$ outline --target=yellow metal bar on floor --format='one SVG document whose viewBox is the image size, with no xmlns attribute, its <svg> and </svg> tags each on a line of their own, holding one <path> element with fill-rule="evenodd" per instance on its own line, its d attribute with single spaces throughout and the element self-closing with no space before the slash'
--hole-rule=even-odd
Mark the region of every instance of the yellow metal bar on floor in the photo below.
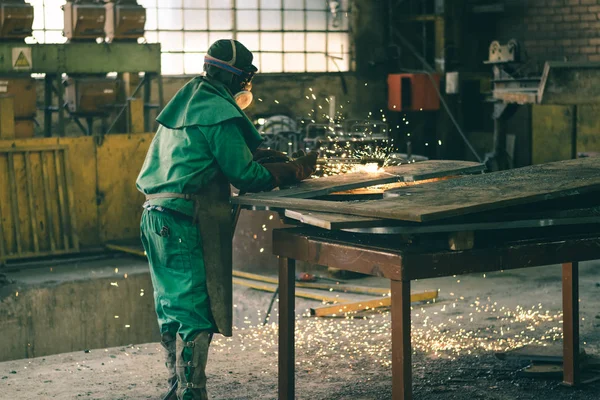
<svg viewBox="0 0 600 400">
<path fill-rule="evenodd" d="M 144 250 L 140 250 L 140 249 L 133 246 L 122 246 L 114 244 L 107 244 L 104 246 L 108 249 L 116 251 L 120 251 L 126 253 L 131 254 L 142 257 L 146 257 L 146 254 Z"/>
<path fill-rule="evenodd" d="M 295 294 L 296 297 L 310 299 L 325 302 L 336 303 L 340 303 L 347 302 L 347 300 L 341 299 L 336 297 L 326 296 L 305 292 L 300 291 L 296 291 Z M 243 286 L 262 291 L 271 292 L 271 293 L 275 292 L 276 288 L 271 286 L 265 285 L 241 279 L 233 278 L 233 283 L 238 285 Z"/>
<path fill-rule="evenodd" d="M 342 315 L 346 313 L 378 308 L 383 307 L 389 307 L 391 304 L 391 297 L 384 297 L 384 298 L 334 305 L 315 308 L 311 308 L 311 315 L 316 316 L 325 316 Z M 417 292 L 411 294 L 411 302 L 416 302 L 432 300 L 438 297 L 438 290 L 432 290 L 430 291 Z"/>
<path fill-rule="evenodd" d="M 357 286 L 320 283 L 296 282 L 296 288 L 315 289 L 349 293 L 375 295 L 389 295 L 390 290 L 386 288 L 381 288 Z M 274 284 L 278 284 L 278 279 L 261 275 L 233 270 L 233 276 L 235 277 Z"/>
</svg>

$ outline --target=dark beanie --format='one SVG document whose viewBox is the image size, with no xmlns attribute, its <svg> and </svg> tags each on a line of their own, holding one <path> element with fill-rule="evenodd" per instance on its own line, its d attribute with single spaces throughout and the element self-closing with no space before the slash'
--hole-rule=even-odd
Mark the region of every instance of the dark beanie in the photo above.
<svg viewBox="0 0 600 400">
<path fill-rule="evenodd" d="M 253 54 L 241 43 L 232 39 L 221 39 L 213 43 L 208 50 L 208 55 L 231 65 L 246 72 L 256 72 L 257 68 L 252 64 L 253 58 Z"/>
</svg>

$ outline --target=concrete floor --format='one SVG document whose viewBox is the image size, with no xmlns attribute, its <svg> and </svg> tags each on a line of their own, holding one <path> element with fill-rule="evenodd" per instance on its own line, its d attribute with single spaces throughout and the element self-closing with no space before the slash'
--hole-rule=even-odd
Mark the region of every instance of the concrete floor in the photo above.
<svg viewBox="0 0 600 400">
<path fill-rule="evenodd" d="M 599 399 L 600 383 L 588 385 L 580 389 L 567 389 L 554 380 L 537 380 L 520 377 L 516 372 L 528 362 L 497 360 L 493 353 L 526 345 L 560 347 L 562 314 L 560 265 L 521 270 L 443 278 L 413 282 L 413 290 L 440 289 L 440 298 L 434 304 L 413 305 L 414 385 L 416 399 Z M 297 392 L 299 399 L 389 399 L 391 394 L 389 312 L 385 310 L 360 315 L 361 319 L 317 319 L 306 316 L 306 309 L 319 303 L 298 299 Z M 157 343 L 143 344 L 62 354 L 0 363 L 1 398 L 14 399 L 48 398 L 67 399 L 159 399 L 165 388 L 161 349 Z M 277 376 L 277 328 L 275 323 L 259 328 L 271 295 L 236 286 L 234 296 L 237 329 L 233 338 L 216 338 L 209 357 L 208 378 L 209 392 L 212 399 L 275 399 Z M 588 262 L 580 266 L 582 343 L 587 353 L 600 355 L 600 262 Z M 388 282 L 377 278 L 366 278 L 352 283 L 385 287 Z"/>
</svg>

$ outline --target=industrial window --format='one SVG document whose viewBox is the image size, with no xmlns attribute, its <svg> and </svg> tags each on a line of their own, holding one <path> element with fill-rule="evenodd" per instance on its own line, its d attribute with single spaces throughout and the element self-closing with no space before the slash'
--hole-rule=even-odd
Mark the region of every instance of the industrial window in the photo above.
<svg viewBox="0 0 600 400">
<path fill-rule="evenodd" d="M 202 71 L 204 55 L 212 42 L 221 38 L 234 38 L 245 44 L 255 55 L 255 63 L 261 73 L 300 72 L 329 72 L 346 71 L 350 69 L 351 51 L 349 37 L 349 17 L 348 0 L 138 0 L 139 4 L 146 8 L 146 41 L 152 43 L 160 42 L 162 47 L 162 72 L 168 75 L 196 74 Z M 63 17 L 61 7 L 65 0 L 29 0 L 34 7 L 34 37 L 28 42 L 49 43 L 61 43 L 66 40 L 62 35 Z"/>
<path fill-rule="evenodd" d="M 64 18 L 61 6 L 65 4 L 66 0 L 27 0 L 34 8 L 33 37 L 27 38 L 26 43 L 65 43 L 66 39 L 63 35 Z"/>
</svg>

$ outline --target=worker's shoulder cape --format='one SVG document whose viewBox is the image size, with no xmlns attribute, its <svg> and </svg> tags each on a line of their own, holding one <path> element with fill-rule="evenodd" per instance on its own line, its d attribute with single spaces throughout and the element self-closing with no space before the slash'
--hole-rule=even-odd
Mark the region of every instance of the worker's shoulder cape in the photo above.
<svg viewBox="0 0 600 400">
<path fill-rule="evenodd" d="M 203 77 L 196 77 L 182 87 L 165 107 L 157 118 L 157 122 L 169 129 L 181 129 L 194 126 L 213 126 L 228 120 L 238 119 L 247 145 L 252 152 L 261 144 L 262 138 L 252 123 L 238 106 L 226 87 L 222 84 L 213 80 L 209 81 Z"/>
</svg>

